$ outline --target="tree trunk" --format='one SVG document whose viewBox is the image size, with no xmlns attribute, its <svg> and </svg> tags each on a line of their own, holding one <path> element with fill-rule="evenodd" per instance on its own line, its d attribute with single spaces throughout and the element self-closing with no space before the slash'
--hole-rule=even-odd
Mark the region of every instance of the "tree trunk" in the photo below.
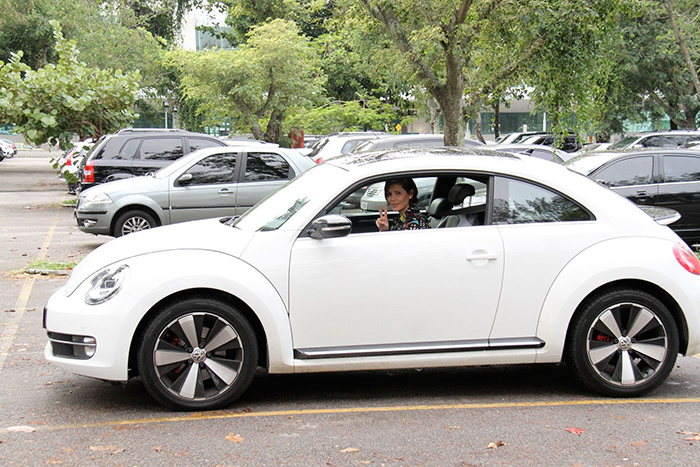
<svg viewBox="0 0 700 467">
<path fill-rule="evenodd" d="M 668 14 L 676 40 L 680 48 L 682 56 L 688 67 L 691 78 L 695 88 L 697 98 L 700 99 L 700 79 L 694 64 L 688 50 L 684 39 L 676 22 L 673 7 L 669 0 L 663 0 L 663 4 Z"/>
<path fill-rule="evenodd" d="M 496 140 L 499 138 L 500 134 L 500 100 L 498 100 L 494 105 L 493 107 L 494 111 L 494 139 Z"/>
<path fill-rule="evenodd" d="M 284 118 L 284 112 L 278 109 L 274 109 L 271 114 L 265 133 L 262 137 L 263 140 L 272 143 L 279 143 L 279 140 L 282 134 L 282 125 Z"/>
<path fill-rule="evenodd" d="M 478 140 L 485 144 L 486 143 L 482 133 L 482 128 L 480 115 L 478 114 L 477 113 L 477 117 L 475 120 L 475 135 L 477 136 Z"/>
</svg>

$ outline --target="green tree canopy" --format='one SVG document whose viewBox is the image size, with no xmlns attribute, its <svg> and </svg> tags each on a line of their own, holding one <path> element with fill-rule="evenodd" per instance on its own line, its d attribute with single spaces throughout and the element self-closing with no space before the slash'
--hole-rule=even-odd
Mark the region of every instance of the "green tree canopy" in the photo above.
<svg viewBox="0 0 700 467">
<path fill-rule="evenodd" d="M 171 53 L 170 58 L 180 68 L 182 88 L 186 97 L 199 103 L 199 110 L 212 118 L 233 117 L 239 128 L 251 131 L 255 138 L 277 143 L 282 133 L 282 125 L 290 110 L 310 107 L 322 97 L 322 78 L 318 64 L 318 59 L 309 41 L 294 23 L 286 20 L 277 19 L 253 27 L 248 34 L 246 43 L 233 51 L 215 50 L 193 53 L 179 51 Z"/>
<path fill-rule="evenodd" d="M 96 137 L 124 126 L 133 120 L 134 115 L 131 109 L 135 101 L 141 78 L 138 72 L 123 73 L 119 70 L 107 70 L 91 67 L 78 60 L 78 50 L 74 42 L 64 38 L 58 23 L 52 22 L 56 41 L 55 51 L 59 58 L 58 63 L 46 65 L 36 70 L 21 62 L 22 52 L 14 53 L 8 63 L 0 62 L 0 119 L 15 124 L 15 129 L 29 141 L 36 144 L 51 143 L 66 146 L 76 132 L 82 138 L 90 136 Z"/>
</svg>

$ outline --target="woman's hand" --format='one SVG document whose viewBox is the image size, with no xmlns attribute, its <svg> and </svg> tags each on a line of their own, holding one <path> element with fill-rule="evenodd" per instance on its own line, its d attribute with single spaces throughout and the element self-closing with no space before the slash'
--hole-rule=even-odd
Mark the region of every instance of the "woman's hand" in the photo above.
<svg viewBox="0 0 700 467">
<path fill-rule="evenodd" d="M 383 213 L 381 207 L 379 207 L 379 218 L 375 221 L 376 223 L 377 228 L 381 231 L 385 231 L 389 230 L 388 211 L 388 206 L 387 208 L 385 205 Z"/>
</svg>

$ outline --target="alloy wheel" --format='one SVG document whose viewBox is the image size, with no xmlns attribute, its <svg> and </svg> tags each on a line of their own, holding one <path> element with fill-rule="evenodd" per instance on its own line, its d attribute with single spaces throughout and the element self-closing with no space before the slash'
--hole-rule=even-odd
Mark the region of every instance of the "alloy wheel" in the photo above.
<svg viewBox="0 0 700 467">
<path fill-rule="evenodd" d="M 669 355 L 669 342 L 667 330 L 657 315 L 647 307 L 634 303 L 619 303 L 607 308 L 594 319 L 587 336 L 587 356 L 594 371 L 604 380 L 613 385 L 623 387 L 632 387 L 640 385 L 651 379 L 662 366 Z"/>
<path fill-rule="evenodd" d="M 153 351 L 153 364 L 155 372 L 164 388 L 178 399 L 189 401 L 205 401 L 220 396 L 234 385 L 242 369 L 244 358 L 243 344 L 235 328 L 226 320 L 214 314 L 203 312 L 187 313 L 171 322 L 162 330 L 156 341 Z"/>
</svg>

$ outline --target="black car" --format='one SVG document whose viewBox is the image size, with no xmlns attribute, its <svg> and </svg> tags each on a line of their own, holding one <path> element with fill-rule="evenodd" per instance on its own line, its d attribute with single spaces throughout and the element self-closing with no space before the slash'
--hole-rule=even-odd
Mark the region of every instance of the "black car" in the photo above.
<svg viewBox="0 0 700 467">
<path fill-rule="evenodd" d="M 603 151 L 573 158 L 565 163 L 566 166 L 611 187 L 615 191 L 640 205 L 647 205 L 671 208 L 679 212 L 682 218 L 669 226 L 689 245 L 700 243 L 700 151 L 691 149 L 638 149 L 625 151 Z"/>
<path fill-rule="evenodd" d="M 81 189 L 86 189 L 94 185 L 120 179 L 143 175 L 149 172 L 153 172 L 170 164 L 184 155 L 199 149 L 214 147 L 226 147 L 225 143 L 217 138 L 209 135 L 180 130 L 138 129 L 124 129 L 118 131 L 114 134 L 106 135 L 100 138 L 89 153 L 83 160 L 79 174 Z"/>
<path fill-rule="evenodd" d="M 565 136 L 562 142 L 560 142 L 557 148 L 569 153 L 577 151 L 582 148 L 582 143 L 575 134 L 570 134 Z M 556 135 L 546 134 L 544 135 L 537 135 L 520 141 L 520 143 L 527 144 L 535 144 L 551 146 L 556 142 Z"/>
</svg>

